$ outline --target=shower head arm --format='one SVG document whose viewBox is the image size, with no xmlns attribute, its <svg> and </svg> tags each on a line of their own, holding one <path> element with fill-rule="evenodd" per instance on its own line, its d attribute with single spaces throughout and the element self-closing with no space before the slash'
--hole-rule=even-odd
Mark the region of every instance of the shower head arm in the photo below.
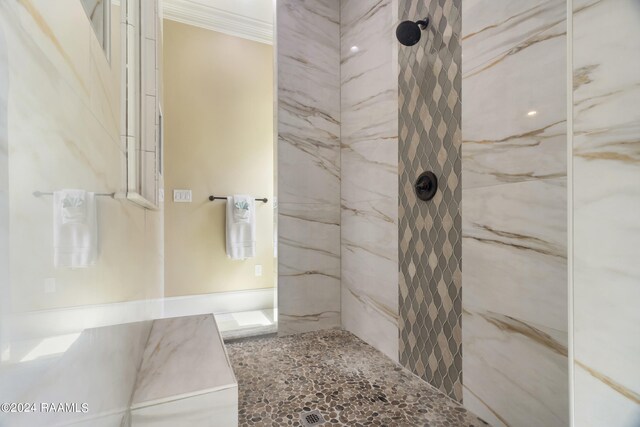
<svg viewBox="0 0 640 427">
<path fill-rule="evenodd" d="M 424 30 L 428 27 L 429 23 L 429 18 L 427 17 L 422 20 L 420 20 L 416 21 L 416 24 L 420 25 L 421 29 Z"/>
</svg>

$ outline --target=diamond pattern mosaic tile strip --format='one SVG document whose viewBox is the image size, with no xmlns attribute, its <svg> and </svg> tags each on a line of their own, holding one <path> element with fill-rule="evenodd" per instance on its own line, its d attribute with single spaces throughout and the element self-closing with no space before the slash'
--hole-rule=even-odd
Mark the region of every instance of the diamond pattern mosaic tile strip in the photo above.
<svg viewBox="0 0 640 427">
<path fill-rule="evenodd" d="M 385 426 L 402 427 L 419 426 L 442 427 L 479 427 L 488 425 L 430 385 L 419 379 L 349 332 L 334 329 L 275 338 L 262 338 L 227 344 L 227 349 L 239 386 L 239 426 L 302 426 L 300 414 L 316 410 L 323 416 L 325 426 Z"/>
<path fill-rule="evenodd" d="M 399 0 L 399 20 L 417 20 L 428 16 L 431 22 L 429 28 L 423 32 L 421 41 L 413 47 L 400 46 L 399 52 L 399 185 L 400 311 L 400 363 L 457 401 L 462 401 L 461 274 L 461 130 L 461 51 L 460 42 L 461 20 L 461 0 Z M 438 178 L 438 191 L 433 199 L 427 202 L 420 201 L 414 193 L 413 184 L 422 171 L 433 171 Z"/>
</svg>

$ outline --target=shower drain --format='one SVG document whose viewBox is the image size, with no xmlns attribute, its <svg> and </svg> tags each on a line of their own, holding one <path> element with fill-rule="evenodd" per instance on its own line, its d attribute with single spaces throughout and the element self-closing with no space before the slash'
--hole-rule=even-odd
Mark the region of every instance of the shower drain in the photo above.
<svg viewBox="0 0 640 427">
<path fill-rule="evenodd" d="M 300 413 L 300 416 L 302 424 L 302 427 L 308 427 L 319 426 L 325 422 L 324 418 L 318 410 L 312 410 L 314 411 Z"/>
</svg>

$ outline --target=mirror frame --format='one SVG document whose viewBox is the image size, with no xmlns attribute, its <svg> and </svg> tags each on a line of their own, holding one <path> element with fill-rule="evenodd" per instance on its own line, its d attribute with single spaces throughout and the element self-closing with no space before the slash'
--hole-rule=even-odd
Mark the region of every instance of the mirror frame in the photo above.
<svg viewBox="0 0 640 427">
<path fill-rule="evenodd" d="M 126 151 L 127 199 L 147 209 L 158 210 L 160 206 L 161 177 L 159 176 L 160 146 L 158 139 L 161 133 L 159 129 L 159 91 L 157 65 L 158 59 L 158 0 L 121 0 L 122 19 L 121 23 L 123 66 L 122 86 L 123 106 L 122 120 L 123 124 L 122 140 Z M 152 188 L 144 188 L 149 182 L 153 182 Z M 147 109 L 154 109 L 153 114 Z"/>
</svg>

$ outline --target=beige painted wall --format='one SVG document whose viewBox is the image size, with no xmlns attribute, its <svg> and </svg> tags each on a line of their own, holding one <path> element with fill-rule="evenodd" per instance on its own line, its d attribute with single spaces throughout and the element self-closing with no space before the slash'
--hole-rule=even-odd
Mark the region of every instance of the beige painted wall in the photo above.
<svg viewBox="0 0 640 427">
<path fill-rule="evenodd" d="M 53 264 L 52 197 L 35 198 L 32 194 L 35 190 L 47 192 L 67 188 L 79 188 L 97 192 L 121 192 L 126 190 L 126 154 L 120 138 L 120 74 L 119 7 L 113 6 L 112 60 L 107 60 L 94 34 L 81 3 L 77 0 L 33 0 L 21 2 L 0 0 L 0 24 L 6 36 L 9 74 L 8 122 L 10 233 L 10 289 L 11 311 L 17 313 L 46 309 L 156 298 L 163 296 L 163 270 L 162 211 L 147 211 L 126 200 L 102 197 L 97 201 L 98 217 L 98 260 L 94 267 L 76 270 L 55 268 Z M 55 292 L 45 292 L 47 283 L 55 283 Z"/>
<path fill-rule="evenodd" d="M 164 21 L 165 154 L 165 186 L 166 190 L 165 235 L 165 296 L 175 296 L 273 287 L 275 283 L 273 237 L 273 50 L 271 46 L 171 21 Z M 269 203 L 257 203 L 257 258 L 241 261 L 231 261 L 225 254 L 225 201 L 208 202 L 209 194 L 228 195 L 244 193 L 269 198 Z M 172 202 L 174 189 L 192 189 L 193 203 L 176 203 Z M 255 278 L 254 267 L 257 263 L 263 266 L 263 275 Z"/>
</svg>

